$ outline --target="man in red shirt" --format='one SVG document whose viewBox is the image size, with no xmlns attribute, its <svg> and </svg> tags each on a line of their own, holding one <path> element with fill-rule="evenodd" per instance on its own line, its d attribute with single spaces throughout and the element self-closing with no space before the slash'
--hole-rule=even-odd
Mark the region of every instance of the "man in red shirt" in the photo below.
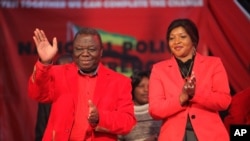
<svg viewBox="0 0 250 141">
<path fill-rule="evenodd" d="M 30 78 L 28 86 L 28 93 L 30 97 L 40 102 L 52 103 L 50 115 L 43 139 L 43 141 L 111 141 L 117 141 L 117 134 L 128 134 L 136 122 L 134 115 L 133 105 L 131 95 L 131 90 L 130 79 L 106 67 L 101 63 L 101 59 L 103 48 L 101 38 L 99 34 L 95 29 L 89 28 L 82 28 L 77 33 L 73 41 L 73 51 L 74 63 L 63 65 L 53 65 L 52 61 L 58 50 L 57 45 L 57 40 L 54 36 L 52 46 L 49 42 L 43 30 L 35 29 L 33 38 L 36 45 L 39 58 L 35 65 L 34 70 Z"/>
</svg>

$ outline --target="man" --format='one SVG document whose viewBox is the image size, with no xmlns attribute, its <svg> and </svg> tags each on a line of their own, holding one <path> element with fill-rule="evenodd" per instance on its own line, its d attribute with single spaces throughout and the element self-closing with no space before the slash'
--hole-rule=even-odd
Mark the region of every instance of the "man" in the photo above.
<svg viewBox="0 0 250 141">
<path fill-rule="evenodd" d="M 136 122 L 134 115 L 133 106 L 131 95 L 131 90 L 130 79 L 105 67 L 101 62 L 101 58 L 103 50 L 101 38 L 99 34 L 95 29 L 89 28 L 82 28 L 76 35 L 73 41 L 73 55 L 75 63 L 64 65 L 59 65 L 53 66 L 52 61 L 58 50 L 57 45 L 57 40 L 54 36 L 52 46 L 49 42 L 43 30 L 35 29 L 33 38 L 36 45 L 39 58 L 35 65 L 33 73 L 30 78 L 28 86 L 28 92 L 30 97 L 39 101 L 40 102 L 51 102 L 52 104 L 50 116 L 43 139 L 43 141 L 51 140 L 60 141 L 90 141 L 117 141 L 117 134 L 128 134 Z"/>
</svg>

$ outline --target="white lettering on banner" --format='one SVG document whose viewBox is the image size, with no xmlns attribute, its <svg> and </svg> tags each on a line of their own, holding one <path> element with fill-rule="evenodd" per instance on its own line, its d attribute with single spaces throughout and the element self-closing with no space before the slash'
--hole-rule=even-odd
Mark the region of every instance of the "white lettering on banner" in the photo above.
<svg viewBox="0 0 250 141">
<path fill-rule="evenodd" d="M 140 0 L 130 1 L 126 0 L 128 1 L 122 1 L 111 0 L 107 1 L 104 1 L 104 7 L 107 8 L 118 8 L 116 7 L 121 8 L 131 8 L 146 7 L 144 8 L 148 7 L 148 3 L 147 0 Z"/>
<path fill-rule="evenodd" d="M 13 1 L 5 0 L 1 0 L 0 3 L 0 7 L 5 8 L 148 8 L 153 7 L 151 8 L 158 7 L 202 7 L 204 4 L 203 0 L 93 0 L 95 1 L 87 0 L 80 0 L 76 1 L 62 0 L 56 0 L 52 1 L 48 0 L 23 0 Z"/>
<path fill-rule="evenodd" d="M 4 8 L 17 8 L 18 7 L 18 3 L 16 0 L 15 2 L 9 1 L 0 1 L 0 6 Z"/>
<path fill-rule="evenodd" d="M 43 7 L 50 8 L 65 8 L 66 6 L 66 1 L 21 1 L 21 7 L 24 8 L 45 8 Z"/>
<path fill-rule="evenodd" d="M 150 3 L 150 7 L 166 7 L 167 4 L 165 0 L 150 0 L 149 3 Z"/>
<path fill-rule="evenodd" d="M 102 6 L 102 1 L 87 1 L 83 2 L 83 8 L 101 8 Z"/>
<path fill-rule="evenodd" d="M 82 6 L 81 7 L 81 2 L 79 1 L 71 1 L 73 2 L 68 2 L 68 7 L 71 8 L 81 8 Z"/>
<path fill-rule="evenodd" d="M 180 7 L 195 6 L 193 7 L 198 6 L 203 6 L 203 1 L 201 0 L 168 0 L 168 6 L 171 7 Z"/>
</svg>

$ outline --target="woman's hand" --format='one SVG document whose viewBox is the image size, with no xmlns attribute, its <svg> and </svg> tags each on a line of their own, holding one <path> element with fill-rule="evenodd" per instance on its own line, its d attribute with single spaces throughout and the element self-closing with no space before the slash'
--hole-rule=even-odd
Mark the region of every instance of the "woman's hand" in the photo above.
<svg viewBox="0 0 250 141">
<path fill-rule="evenodd" d="M 187 105 L 187 103 L 189 99 L 189 97 L 187 93 L 182 91 L 182 93 L 181 93 L 179 98 L 181 106 L 184 106 L 186 103 Z"/>
<path fill-rule="evenodd" d="M 44 64 L 48 64 L 52 62 L 52 60 L 56 54 L 58 50 L 57 43 L 57 41 L 55 37 L 53 39 L 53 46 L 50 44 L 43 30 L 41 30 L 37 28 L 36 29 L 34 32 L 33 40 L 34 40 L 36 46 L 40 61 Z"/>
<path fill-rule="evenodd" d="M 191 99 L 192 99 L 195 93 L 196 81 L 196 79 L 194 73 L 192 72 L 191 76 L 184 85 L 184 92 L 185 90 L 188 95 L 190 100 Z"/>
<path fill-rule="evenodd" d="M 188 78 L 183 86 L 182 90 L 182 94 L 181 92 L 179 99 L 180 97 L 180 102 L 182 106 L 186 104 L 190 99 L 192 99 L 195 93 L 196 81 L 196 79 L 194 73 L 192 73 L 190 78 Z"/>
</svg>

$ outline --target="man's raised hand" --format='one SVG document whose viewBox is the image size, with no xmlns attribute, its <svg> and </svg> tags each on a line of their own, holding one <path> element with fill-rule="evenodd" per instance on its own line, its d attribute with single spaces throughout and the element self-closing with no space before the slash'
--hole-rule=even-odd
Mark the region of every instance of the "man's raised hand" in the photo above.
<svg viewBox="0 0 250 141">
<path fill-rule="evenodd" d="M 43 30 L 41 30 L 37 28 L 36 28 L 34 32 L 33 40 L 34 40 L 37 50 L 40 60 L 43 64 L 48 64 L 52 62 L 52 60 L 56 54 L 58 50 L 57 44 L 57 40 L 55 36 L 53 39 L 53 44 L 51 45 L 48 40 Z"/>
</svg>

